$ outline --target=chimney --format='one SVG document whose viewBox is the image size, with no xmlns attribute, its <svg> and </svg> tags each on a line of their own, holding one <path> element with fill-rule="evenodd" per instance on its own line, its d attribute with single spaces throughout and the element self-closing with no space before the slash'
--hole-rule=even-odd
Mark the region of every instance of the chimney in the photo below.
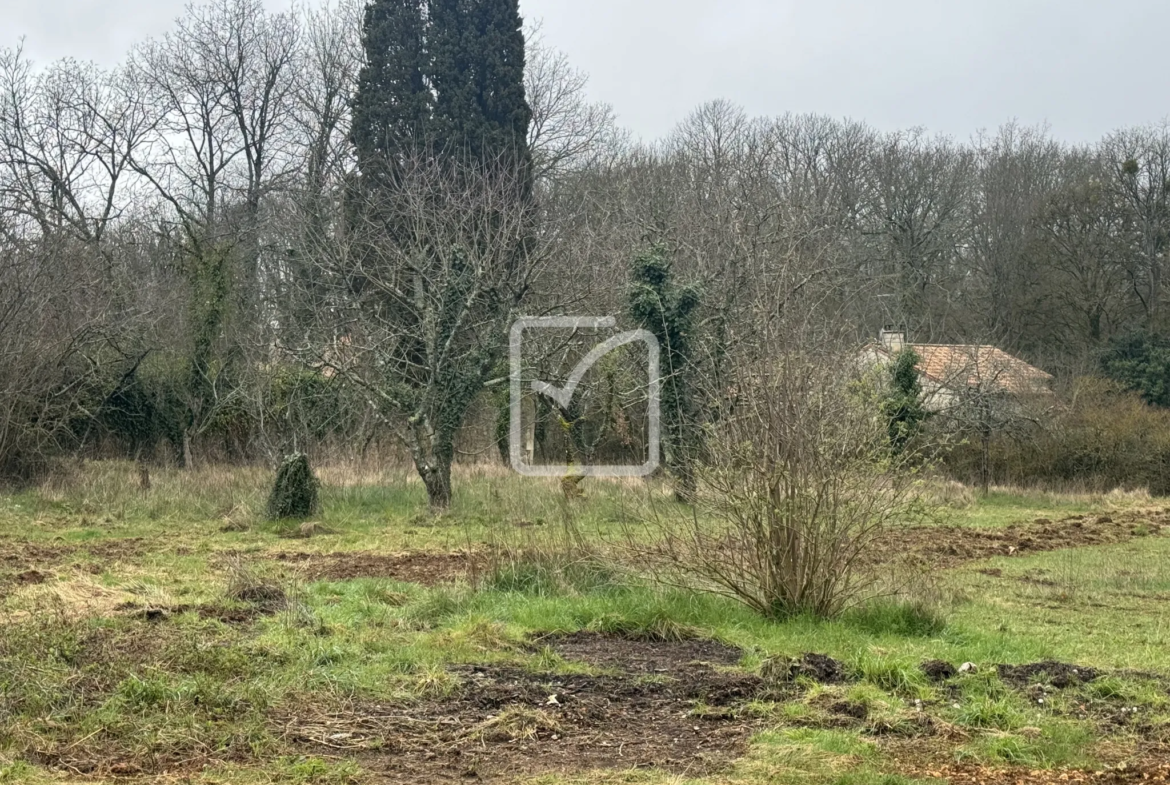
<svg viewBox="0 0 1170 785">
<path fill-rule="evenodd" d="M 900 352 L 904 348 L 905 342 L 905 332 L 900 330 L 896 330 L 890 327 L 881 330 L 879 338 L 882 346 L 891 354 Z"/>
</svg>

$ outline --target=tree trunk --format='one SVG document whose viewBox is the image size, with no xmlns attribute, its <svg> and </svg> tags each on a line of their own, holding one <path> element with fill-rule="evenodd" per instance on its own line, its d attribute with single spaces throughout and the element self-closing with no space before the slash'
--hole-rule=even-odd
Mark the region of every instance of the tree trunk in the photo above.
<svg viewBox="0 0 1170 785">
<path fill-rule="evenodd" d="M 696 498 L 697 490 L 697 481 L 693 458 L 689 455 L 682 455 L 672 469 L 675 476 L 675 486 L 674 491 L 676 499 L 680 502 L 688 504 L 693 504 Z"/>
<path fill-rule="evenodd" d="M 449 460 L 445 465 L 437 462 L 417 467 L 426 489 L 430 508 L 435 511 L 441 511 L 449 508 L 451 501 L 451 466 Z"/>
<path fill-rule="evenodd" d="M 991 434 L 990 428 L 984 427 L 981 434 L 981 484 L 982 494 L 986 497 L 989 493 L 990 473 L 989 458 Z"/>
<path fill-rule="evenodd" d="M 429 505 L 433 511 L 442 511 L 449 508 L 452 496 L 451 485 L 451 467 L 454 456 L 454 434 L 436 431 L 423 416 L 414 420 L 411 432 L 410 450 L 417 470 L 427 492 Z"/>
</svg>

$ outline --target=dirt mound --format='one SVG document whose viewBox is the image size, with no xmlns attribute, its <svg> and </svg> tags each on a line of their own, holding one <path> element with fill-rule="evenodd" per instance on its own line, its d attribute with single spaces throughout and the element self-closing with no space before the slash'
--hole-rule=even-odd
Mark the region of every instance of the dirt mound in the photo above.
<svg viewBox="0 0 1170 785">
<path fill-rule="evenodd" d="M 273 558 L 291 566 L 306 579 L 339 581 L 363 578 L 379 578 L 430 586 L 466 579 L 477 563 L 473 557 L 462 553 L 417 553 L 390 555 L 365 552 L 318 554 L 292 552 L 278 554 Z"/>
<path fill-rule="evenodd" d="M 1084 666 L 1080 666 L 1054 661 L 1044 661 L 1030 664 L 1014 665 L 1001 664 L 996 666 L 997 673 L 1001 681 L 1022 689 L 1039 683 L 1062 689 L 1092 681 L 1100 675 L 1096 669 Z"/>
<path fill-rule="evenodd" d="M 927 677 L 930 681 L 935 682 L 945 681 L 957 675 L 957 670 L 954 665 L 943 660 L 928 660 L 920 663 L 920 669 Z"/>
<path fill-rule="evenodd" d="M 549 772 L 578 772 L 601 768 L 626 769 L 653 766 L 694 775 L 719 769 L 741 754 L 760 721 L 740 714 L 739 707 L 757 693 L 761 681 L 751 674 L 718 671 L 706 662 L 734 663 L 740 652 L 708 641 L 661 642 L 633 641 L 614 636 L 579 633 L 549 642 L 564 655 L 623 671 L 617 675 L 543 674 L 509 666 L 479 666 L 454 669 L 463 684 L 451 697 L 410 707 L 355 707 L 344 712 L 288 718 L 283 736 L 299 744 L 355 752 L 364 769 L 391 783 L 445 782 L 471 778 L 489 782 Z"/>
<path fill-rule="evenodd" d="M 822 654 L 806 653 L 799 658 L 773 658 L 764 662 L 761 671 L 764 680 L 772 684 L 793 682 L 802 676 L 822 684 L 840 684 L 849 680 L 850 674 L 844 663 Z"/>
<path fill-rule="evenodd" d="M 30 569 L 15 576 L 15 582 L 19 584 L 30 585 L 43 584 L 49 580 L 48 575 L 40 570 Z"/>
<path fill-rule="evenodd" d="M 955 526 L 919 526 L 894 529 L 872 547 L 867 559 L 872 565 L 907 559 L 934 567 L 949 567 L 969 561 L 999 556 L 1011 556 L 1087 546 L 1119 543 L 1141 536 L 1156 536 L 1170 533 L 1170 509 L 1156 509 L 1101 515 L 1073 515 L 1057 521 L 1042 518 L 1029 522 L 1016 523 L 1000 529 L 979 529 Z"/>
</svg>

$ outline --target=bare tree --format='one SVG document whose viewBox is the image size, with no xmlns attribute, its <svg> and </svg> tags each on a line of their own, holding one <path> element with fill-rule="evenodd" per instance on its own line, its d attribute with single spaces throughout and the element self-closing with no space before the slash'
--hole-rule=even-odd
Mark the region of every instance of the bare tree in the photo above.
<svg viewBox="0 0 1170 785">
<path fill-rule="evenodd" d="M 1112 173 L 1111 183 L 1114 196 L 1126 209 L 1131 221 L 1134 258 L 1130 273 L 1134 293 L 1144 309 L 1148 328 L 1161 327 L 1161 306 L 1164 257 L 1170 241 L 1170 124 L 1158 127 L 1137 129 L 1115 133 L 1104 141 L 1102 148 L 1107 157 Z"/>
<path fill-rule="evenodd" d="M 539 182 L 557 179 L 568 172 L 594 163 L 621 145 L 621 139 L 612 109 L 608 104 L 589 102 L 586 93 L 588 76 L 572 66 L 565 55 L 549 46 L 542 36 L 538 25 L 530 25 L 526 31 L 526 45 L 525 94 L 533 115 L 529 125 L 528 146 L 532 153 L 534 178 Z"/>
<path fill-rule="evenodd" d="M 945 333 L 950 329 L 947 294 L 957 279 L 961 278 L 959 251 L 967 242 L 966 208 L 972 183 L 973 163 L 971 152 L 957 147 L 947 139 L 930 139 L 920 128 L 910 132 L 892 134 L 883 139 L 869 166 L 868 232 L 879 241 L 875 249 L 874 273 L 884 279 L 899 303 L 897 317 L 910 329 L 919 334 Z"/>
<path fill-rule="evenodd" d="M 1061 149 L 1042 129 L 1022 128 L 1010 122 L 992 136 L 978 136 L 974 143 L 977 172 L 970 198 L 971 224 L 969 265 L 976 278 L 970 287 L 978 305 L 965 327 L 1006 347 L 1035 346 L 1034 336 L 1043 331 L 1046 312 L 1043 308 L 1045 273 L 1035 253 L 1034 219 L 1046 198 L 1055 188 L 1060 175 Z"/>
<path fill-rule="evenodd" d="M 1043 311 L 1057 329 L 1049 334 L 1050 340 L 1067 340 L 1076 345 L 1097 348 L 1124 324 L 1133 307 L 1129 273 L 1131 269 L 1124 241 L 1127 223 L 1124 208 L 1111 197 L 1108 184 L 1109 173 L 1099 155 L 1090 151 L 1068 156 L 1062 168 L 1061 186 L 1053 191 L 1036 212 L 1033 221 L 1039 234 L 1029 251 L 1047 269 L 1046 289 L 1054 301 Z"/>
<path fill-rule="evenodd" d="M 98 247 L 129 202 L 127 181 L 132 158 L 144 143 L 150 124 L 141 96 L 121 72 L 104 73 L 93 66 L 66 60 L 37 73 L 19 49 L 0 50 L 0 169 L 5 174 L 0 181 L 8 206 L 34 225 L 43 237 L 65 234 L 91 246 Z"/>
<path fill-rule="evenodd" d="M 521 173 L 493 162 L 452 165 L 421 150 L 401 162 L 398 187 L 351 207 L 361 219 L 336 239 L 331 254 L 321 260 L 321 275 L 330 296 L 309 326 L 310 342 L 294 349 L 308 362 L 329 369 L 370 398 L 397 439 L 409 450 L 433 508 L 443 509 L 451 503 L 451 470 L 457 434 L 471 405 L 490 383 L 503 383 L 507 329 L 544 262 L 531 201 L 519 197 Z"/>
</svg>

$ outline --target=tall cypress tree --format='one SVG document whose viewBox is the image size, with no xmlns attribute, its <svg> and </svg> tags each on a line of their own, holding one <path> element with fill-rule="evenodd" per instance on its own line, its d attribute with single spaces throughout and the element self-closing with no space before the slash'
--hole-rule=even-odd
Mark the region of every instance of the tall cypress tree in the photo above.
<svg viewBox="0 0 1170 785">
<path fill-rule="evenodd" d="M 434 129 L 448 156 L 468 156 L 473 161 L 515 167 L 527 191 L 530 174 L 530 154 L 526 145 L 531 113 L 524 91 L 525 44 L 517 0 L 430 0 L 430 79 L 435 91 Z"/>
<path fill-rule="evenodd" d="M 365 10 L 363 33 L 366 62 L 359 75 L 358 87 L 354 97 L 351 139 L 355 147 L 363 179 L 370 187 L 393 187 L 397 173 L 396 163 L 417 144 L 425 143 L 432 130 L 430 126 L 433 107 L 433 96 L 427 82 L 428 58 L 425 43 L 424 0 L 374 0 Z"/>
<path fill-rule="evenodd" d="M 393 335 L 376 343 L 374 373 L 385 374 L 388 406 L 401 421 L 403 433 L 434 508 L 448 506 L 455 436 L 469 408 L 502 360 L 508 320 L 517 301 L 528 242 L 526 203 L 531 195 L 531 169 L 526 137 L 531 114 L 523 93 L 524 43 L 517 0 L 373 0 L 366 12 L 363 39 L 367 59 L 354 102 L 352 139 L 358 154 L 361 177 L 353 212 L 369 250 L 370 263 L 353 273 L 349 288 L 363 294 L 376 329 Z M 456 188 L 452 195 L 471 199 L 466 210 L 451 226 L 429 225 L 415 214 L 399 215 L 395 197 L 429 185 Z M 408 209 L 443 209 L 443 194 L 428 192 Z M 501 185 L 514 190 L 515 198 L 495 199 Z M 383 288 L 364 285 L 377 275 L 390 282 Z M 413 172 L 434 180 L 428 184 L 412 181 Z M 378 253 L 380 243 L 405 254 Z M 466 225 L 473 226 L 471 237 L 461 232 Z"/>
</svg>

